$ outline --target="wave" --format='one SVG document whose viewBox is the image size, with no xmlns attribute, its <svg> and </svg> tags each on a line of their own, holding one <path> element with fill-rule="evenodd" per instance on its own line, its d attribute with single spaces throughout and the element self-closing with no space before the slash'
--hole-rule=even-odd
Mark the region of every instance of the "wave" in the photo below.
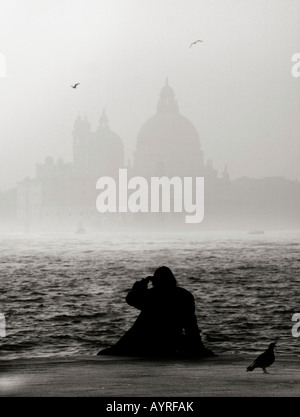
<svg viewBox="0 0 300 417">
<path fill-rule="evenodd" d="M 0 282 L 2 299 L 1 310 L 7 317 L 7 337 L 0 339 L 1 356 L 8 357 L 12 351 L 16 357 L 45 354 L 61 355 L 92 352 L 100 346 L 106 346 L 115 342 L 133 323 L 139 312 L 126 304 L 125 297 L 134 281 L 153 274 L 155 268 L 164 264 L 172 268 L 179 284 L 192 292 L 196 302 L 196 313 L 203 337 L 212 349 L 220 353 L 230 351 L 251 352 L 262 347 L 276 337 L 280 337 L 280 351 L 290 355 L 299 350 L 296 339 L 291 336 L 292 323 L 291 316 L 300 310 L 296 298 L 299 285 L 298 273 L 300 264 L 299 259 L 298 243 L 285 237 L 281 241 L 265 235 L 263 244 L 246 236 L 232 240 L 222 236 L 184 235 L 168 239 L 164 236 L 155 241 L 140 233 L 135 239 L 124 236 L 120 239 L 82 236 L 81 240 L 64 238 L 59 239 L 49 236 L 45 239 L 37 237 L 29 241 L 10 237 L 10 245 L 0 236 L 0 246 L 6 249 L 0 265 Z"/>
</svg>

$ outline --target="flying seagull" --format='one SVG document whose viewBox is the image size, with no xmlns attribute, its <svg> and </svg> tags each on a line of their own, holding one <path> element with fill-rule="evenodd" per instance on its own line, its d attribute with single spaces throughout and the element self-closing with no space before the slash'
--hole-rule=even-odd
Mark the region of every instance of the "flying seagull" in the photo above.
<svg viewBox="0 0 300 417">
<path fill-rule="evenodd" d="M 268 373 L 265 368 L 266 368 L 272 365 L 275 360 L 274 350 L 276 343 L 276 342 L 270 344 L 267 350 L 256 358 L 251 365 L 247 367 L 247 372 L 252 371 L 256 368 L 262 368 L 264 373 L 266 374 Z"/>
<path fill-rule="evenodd" d="M 70 86 L 74 89 L 76 89 L 79 84 L 80 86 L 80 83 L 77 83 L 73 86 L 74 85 Z"/>
<path fill-rule="evenodd" d="M 193 42 L 192 42 L 190 46 L 190 48 L 194 45 L 198 43 L 199 42 L 204 42 L 201 40 L 197 40 Z"/>
</svg>

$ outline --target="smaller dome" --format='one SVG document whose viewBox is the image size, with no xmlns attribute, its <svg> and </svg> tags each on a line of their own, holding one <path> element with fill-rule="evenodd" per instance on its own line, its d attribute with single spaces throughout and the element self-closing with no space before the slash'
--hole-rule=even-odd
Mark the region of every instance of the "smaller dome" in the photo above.
<svg viewBox="0 0 300 417">
<path fill-rule="evenodd" d="M 119 136 L 110 129 L 107 116 L 104 110 L 100 118 L 98 129 L 91 135 L 88 151 L 88 158 L 90 166 L 97 170 L 97 172 L 106 175 L 110 175 L 116 172 L 124 166 L 124 147 L 123 142 Z"/>
<path fill-rule="evenodd" d="M 107 128 L 108 126 L 108 118 L 107 118 L 105 110 L 103 110 L 103 112 L 100 118 L 99 125 L 99 129 L 100 127 L 104 128 Z"/>
<path fill-rule="evenodd" d="M 110 129 L 109 125 L 109 121 L 106 115 L 105 110 L 103 110 L 103 112 L 101 116 L 99 121 L 99 125 L 97 130 L 93 135 L 93 141 L 96 145 L 97 146 L 108 146 L 106 147 L 111 148 L 115 147 L 117 151 L 118 150 L 117 148 L 122 149 L 123 152 L 123 143 L 120 137 Z"/>
</svg>

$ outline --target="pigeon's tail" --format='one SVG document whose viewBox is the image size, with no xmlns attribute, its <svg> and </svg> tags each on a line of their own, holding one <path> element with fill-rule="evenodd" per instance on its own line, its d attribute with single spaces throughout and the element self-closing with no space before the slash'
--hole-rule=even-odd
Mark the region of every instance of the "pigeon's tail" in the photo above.
<svg viewBox="0 0 300 417">
<path fill-rule="evenodd" d="M 249 371 L 253 371 L 255 369 L 255 365 L 253 364 L 251 364 L 251 365 L 247 367 L 247 373 Z"/>
</svg>

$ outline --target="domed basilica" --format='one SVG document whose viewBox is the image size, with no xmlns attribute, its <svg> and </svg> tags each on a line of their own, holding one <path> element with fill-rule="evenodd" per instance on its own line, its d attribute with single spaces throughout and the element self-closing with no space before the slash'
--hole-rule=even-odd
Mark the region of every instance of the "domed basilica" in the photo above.
<svg viewBox="0 0 300 417">
<path fill-rule="evenodd" d="M 43 164 L 37 164 L 35 178 L 28 178 L 18 183 L 16 189 L 9 193 L 9 206 L 7 196 L 0 194 L 0 215 L 2 210 L 6 225 L 10 223 L 22 230 L 60 230 L 72 231 L 80 224 L 91 230 L 102 230 L 107 227 L 121 228 L 130 225 L 139 227 L 139 221 L 146 217 L 127 213 L 115 212 L 102 214 L 97 211 L 96 206 L 98 191 L 96 185 L 99 178 L 106 177 L 118 179 L 119 169 L 127 168 L 128 178 L 166 178 L 205 177 L 205 215 L 201 227 L 210 229 L 288 227 L 297 223 L 300 228 L 298 212 L 300 205 L 299 181 L 293 182 L 280 177 L 268 178 L 258 180 L 244 177 L 231 181 L 226 168 L 223 174 L 219 177 L 210 160 L 205 163 L 198 132 L 193 123 L 180 113 L 173 90 L 167 80 L 159 95 L 156 111 L 141 127 L 138 134 L 131 167 L 124 164 L 124 145 L 122 139 L 110 128 L 108 118 L 103 110 L 97 129 L 93 131 L 87 117 L 78 116 L 73 129 L 73 161 L 68 163 L 48 157 Z M 172 221 L 172 215 L 164 217 L 163 223 Z M 159 216 L 152 215 L 151 221 Z M 121 198 L 116 191 L 116 199 Z M 163 226 L 160 220 L 158 227 Z"/>
</svg>

